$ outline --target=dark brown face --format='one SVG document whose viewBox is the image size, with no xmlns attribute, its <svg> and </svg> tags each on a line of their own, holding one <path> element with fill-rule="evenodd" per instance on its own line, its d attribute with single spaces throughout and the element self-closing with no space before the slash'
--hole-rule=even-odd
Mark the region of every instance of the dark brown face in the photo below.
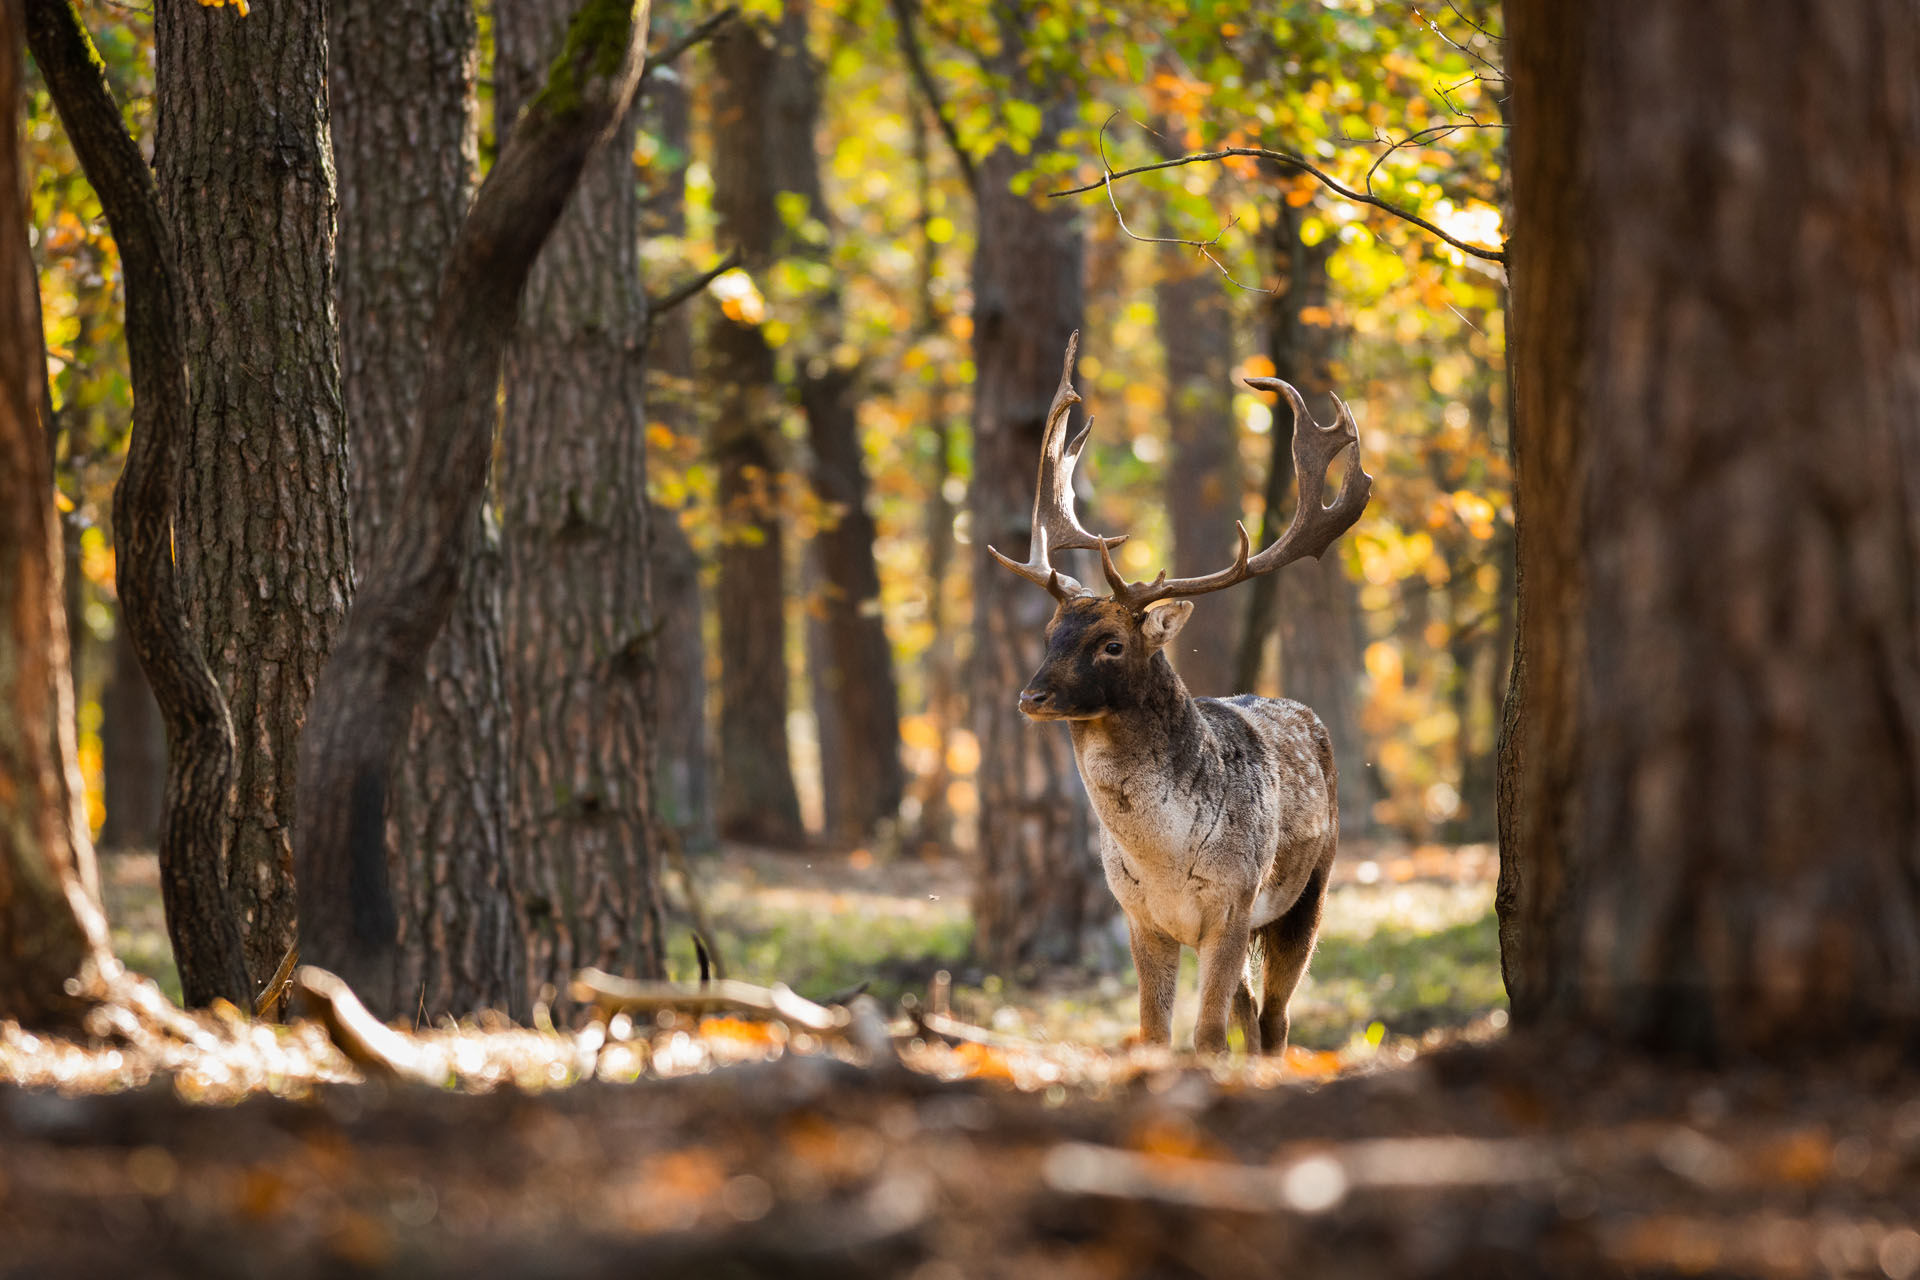
<svg viewBox="0 0 1920 1280">
<path fill-rule="evenodd" d="M 1181 600 L 1137 616 L 1112 600 L 1080 596 L 1060 603 L 1046 631 L 1047 650 L 1041 665 L 1020 695 L 1019 709 L 1033 720 L 1086 720 L 1099 718 L 1133 706 L 1138 691 L 1146 685 L 1149 663 L 1191 615 L 1192 604 Z"/>
</svg>

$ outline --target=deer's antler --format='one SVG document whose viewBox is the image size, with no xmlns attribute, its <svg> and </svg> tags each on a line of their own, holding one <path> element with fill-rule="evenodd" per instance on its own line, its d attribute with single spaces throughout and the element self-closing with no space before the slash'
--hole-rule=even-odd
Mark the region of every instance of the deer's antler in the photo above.
<svg viewBox="0 0 1920 1280">
<path fill-rule="evenodd" d="M 1106 538 L 1086 532 L 1077 517 L 1071 477 L 1093 424 L 1090 416 L 1069 442 L 1065 426 L 1072 405 L 1082 402 L 1071 384 L 1079 334 L 1076 329 L 1068 341 L 1060 382 L 1047 413 L 1031 527 L 1027 562 L 1016 562 L 990 545 L 987 550 L 1001 564 L 1047 590 L 1058 600 L 1089 593 L 1080 583 L 1050 566 L 1051 552 L 1073 549 L 1095 549 L 1107 557 L 1109 547 L 1125 542 L 1125 535 Z"/>
<path fill-rule="evenodd" d="M 1299 501 L 1287 529 L 1274 543 L 1253 555 L 1244 522 L 1237 524 L 1240 545 L 1232 566 L 1201 577 L 1169 579 L 1163 570 L 1152 583 L 1128 583 L 1114 565 L 1111 556 L 1102 550 L 1103 570 L 1117 600 L 1136 612 L 1159 600 L 1210 593 L 1276 570 L 1292 561 L 1319 556 L 1359 518 L 1371 495 L 1372 477 L 1360 466 L 1358 432 L 1347 405 L 1335 394 L 1336 422 L 1324 427 L 1315 422 L 1298 390 L 1280 378 L 1246 378 L 1249 387 L 1282 393 L 1292 405 L 1294 424 L 1292 447 Z M 1348 447 L 1354 450 L 1333 503 L 1322 505 L 1327 469 Z"/>
</svg>

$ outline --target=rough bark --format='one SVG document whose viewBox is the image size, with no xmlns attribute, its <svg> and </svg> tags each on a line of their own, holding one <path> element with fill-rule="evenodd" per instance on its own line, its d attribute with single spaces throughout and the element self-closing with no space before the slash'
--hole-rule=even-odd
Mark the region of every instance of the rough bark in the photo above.
<svg viewBox="0 0 1920 1280">
<path fill-rule="evenodd" d="M 159 708 L 141 666 L 128 623 L 124 616 L 117 620 L 111 648 L 111 669 L 101 695 L 104 809 L 99 845 L 103 850 L 156 848 L 166 773 L 166 736 Z"/>
<path fill-rule="evenodd" d="M 649 513 L 649 573 L 656 632 L 654 649 L 656 759 L 653 800 L 656 822 L 690 851 L 711 849 L 717 840 L 708 698 L 707 652 L 699 559 L 674 509 L 654 503 Z M 645 213 L 643 234 L 679 237 L 686 231 L 686 167 L 691 141 L 691 99 L 681 73 L 650 73 L 644 89 L 642 121 L 677 158 L 653 189 Z M 686 304 L 652 316 L 647 348 L 648 416 L 680 437 L 694 436 L 701 428 L 694 410 L 693 308 Z"/>
<path fill-rule="evenodd" d="M 719 825 L 723 835 L 756 843 L 792 847 L 805 843 L 791 771 L 786 725 L 789 697 L 785 636 L 784 541 L 776 491 L 784 462 L 779 430 L 780 398 L 774 355 L 758 325 L 727 317 L 716 307 L 708 324 L 709 376 L 716 408 L 711 444 L 719 472 L 719 500 L 728 532 L 720 554 L 719 596 L 721 676 Z M 776 32 L 757 21 L 732 22 L 714 38 L 713 156 L 714 198 L 721 241 L 740 249 L 751 272 L 771 262 L 780 233 L 771 149 L 772 83 L 782 57 Z"/>
<path fill-rule="evenodd" d="M 332 0 L 330 36 L 332 130 L 340 199 L 337 279 L 344 393 L 351 452 L 350 489 L 353 545 L 370 553 L 396 515 L 440 273 L 472 196 L 477 157 L 473 112 L 478 32 L 469 0 Z M 393 987 L 414 1017 L 428 1021 L 494 1007 L 522 1020 L 527 1013 L 524 951 L 507 859 L 507 706 L 501 666 L 500 564 L 497 532 L 483 503 L 454 609 L 427 656 L 426 695 L 417 702 L 387 798 L 387 844 L 398 926 Z"/>
<path fill-rule="evenodd" d="M 1276 574 L 1254 580 L 1248 588 L 1246 623 L 1237 660 L 1237 690 L 1256 689 L 1268 636 L 1279 633 L 1280 693 L 1312 708 L 1326 726 L 1335 748 L 1342 833 L 1354 836 L 1371 830 L 1377 783 L 1367 763 L 1366 743 L 1359 726 L 1358 696 L 1362 643 L 1355 592 L 1338 554 L 1297 562 Z M 1325 313 L 1328 296 L 1327 265 L 1335 245 L 1328 239 L 1310 247 L 1300 239 L 1298 211 L 1282 205 L 1273 230 L 1274 246 L 1287 285 L 1268 306 L 1267 345 L 1278 375 L 1293 383 L 1314 406 L 1327 405 L 1334 389 L 1331 365 L 1336 335 L 1330 326 L 1302 318 L 1309 308 Z M 1291 416 L 1275 413 L 1262 525 L 1256 545 L 1265 545 L 1280 534 L 1295 502 Z"/>
<path fill-rule="evenodd" d="M 506 683 L 512 714 L 512 854 L 527 940 L 528 979 L 536 990 L 551 984 L 563 1009 L 572 973 L 585 966 L 651 978 L 664 973 L 657 848 L 652 827 L 653 717 L 653 621 L 649 594 L 644 343 L 646 317 L 639 273 L 639 204 L 632 159 L 636 117 L 628 112 L 590 161 L 528 278 L 518 327 L 508 352 L 502 439 L 502 543 L 505 557 Z M 496 28 L 496 76 L 501 103 L 509 112 L 538 88 L 539 72 L 559 46 L 572 0 L 530 2 L 499 11 Z"/>
<path fill-rule="evenodd" d="M 1237 542 L 1234 523 L 1241 518 L 1241 475 L 1233 401 L 1233 328 L 1226 283 L 1209 263 L 1184 257 L 1164 263 L 1155 289 L 1158 329 L 1164 353 L 1170 445 L 1165 484 L 1165 499 L 1173 541 L 1170 570 L 1174 576 L 1198 576 L 1232 562 Z M 1230 598 L 1202 602 L 1168 653 L 1190 691 L 1197 696 L 1223 696 L 1253 689 L 1235 684 L 1235 648 L 1241 615 Z"/>
<path fill-rule="evenodd" d="M 27 0 L 28 32 L 34 57 L 110 224 L 122 260 L 126 292 L 126 325 L 134 402 L 126 462 L 113 499 L 117 588 L 124 620 L 167 727 L 168 757 L 159 839 L 161 886 L 169 933 L 186 1003 L 199 1006 L 221 997 L 245 1006 L 253 992 L 223 871 L 233 793 L 234 730 L 219 686 L 186 621 L 174 559 L 175 488 L 189 429 L 183 310 L 170 233 L 153 176 L 108 89 L 100 60 L 70 0 Z"/>
<path fill-rule="evenodd" d="M 1093 824 L 1067 735 L 1056 726 L 1028 726 L 1017 711 L 1016 696 L 1037 663 L 1053 602 L 1045 592 L 987 559 L 987 545 L 1024 555 L 1047 407 L 1058 382 L 1057 364 L 1084 308 L 1082 232 L 1071 210 L 1043 206 L 1009 188 L 1025 161 L 1001 147 L 978 167 L 973 333 L 975 367 L 974 470 L 970 493 L 974 594 L 973 724 L 980 746 L 978 864 L 973 896 L 976 951 L 994 968 L 1077 961 L 1093 951 L 1093 936 L 1116 912 L 1095 856 Z M 1036 152 L 1051 146 L 1068 114 L 1063 103 L 1048 102 Z"/>
<path fill-rule="evenodd" d="M 588 0 L 576 14 L 542 91 L 517 118 L 460 229 L 442 276 L 398 513 L 360 584 L 358 598 L 316 694 L 301 753 L 299 858 L 300 928 L 303 957 L 344 977 L 376 1012 L 391 1016 L 406 1000 L 390 990 L 395 927 L 382 820 L 388 773 L 424 681 L 426 655 L 455 605 L 484 493 L 496 422 L 500 371 L 528 274 L 596 146 L 627 116 L 636 90 L 644 48 L 646 8 L 618 0 Z"/>
<path fill-rule="evenodd" d="M 316 680 L 349 598 L 348 462 L 333 292 L 335 194 L 327 115 L 326 0 L 276 0 L 247 14 L 195 4 L 161 4 L 155 11 L 156 115 L 155 163 L 179 266 L 190 396 L 175 535 L 181 585 L 191 624 L 226 695 L 236 737 L 235 784 L 226 873 L 255 984 L 266 982 L 293 941 L 295 918 L 292 851 L 297 739 Z"/>
<path fill-rule="evenodd" d="M 37 280 L 28 246 L 21 133 L 23 5 L 9 0 L 0 6 L 0 566 L 0 763 L 0 1016 L 36 1025 L 71 1026 L 85 1009 L 84 998 L 66 989 L 69 980 L 111 964 L 104 920 L 87 886 L 93 857 L 86 826 L 72 802 L 77 772 L 69 721 L 71 704 L 51 462 L 41 410 L 45 369 L 38 323 Z"/>
<path fill-rule="evenodd" d="M 1513 276 L 1524 688 L 1504 748 L 1502 950 L 1516 1017 L 1699 1051 L 1801 1051 L 1913 1025 L 1920 992 L 1920 167 L 1920 15 L 1904 0 L 1841 6 L 1687 5 L 1628 12 L 1536 2 L 1508 7 L 1515 86 Z"/>
</svg>

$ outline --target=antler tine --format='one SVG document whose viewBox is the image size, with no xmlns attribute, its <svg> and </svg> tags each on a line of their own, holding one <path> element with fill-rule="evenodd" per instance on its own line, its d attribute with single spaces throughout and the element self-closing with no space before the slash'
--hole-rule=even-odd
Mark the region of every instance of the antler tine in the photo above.
<svg viewBox="0 0 1920 1280">
<path fill-rule="evenodd" d="M 1103 566 L 1114 589 L 1114 598 L 1136 611 L 1162 599 L 1205 594 L 1275 570 L 1295 560 L 1322 555 L 1331 544 L 1357 521 L 1371 496 L 1372 478 L 1360 465 L 1358 431 L 1347 404 L 1334 394 L 1337 414 L 1333 424 L 1323 427 L 1313 419 L 1297 389 L 1279 378 L 1247 378 L 1246 383 L 1256 389 L 1279 392 L 1287 398 L 1294 412 L 1293 453 L 1298 491 L 1297 507 L 1284 534 L 1256 555 L 1249 555 L 1250 541 L 1244 524 L 1238 524 L 1240 544 L 1233 566 L 1202 577 L 1168 580 L 1163 570 L 1153 583 L 1126 583 L 1113 568 L 1111 558 L 1103 554 Z M 1334 460 L 1348 448 L 1354 450 L 1333 503 L 1323 505 L 1326 472 Z"/>
<path fill-rule="evenodd" d="M 989 545 L 989 553 L 1002 565 L 1041 586 L 1059 599 L 1088 593 L 1076 580 L 1051 568 L 1051 552 L 1072 549 L 1104 549 L 1125 541 L 1125 534 L 1106 538 L 1085 531 L 1075 511 L 1072 474 L 1092 428 L 1091 416 L 1069 441 L 1064 427 L 1072 406 L 1082 400 L 1071 384 L 1079 334 L 1076 329 L 1068 341 L 1059 385 L 1047 412 L 1030 532 L 1028 560 L 1018 563 Z"/>
</svg>

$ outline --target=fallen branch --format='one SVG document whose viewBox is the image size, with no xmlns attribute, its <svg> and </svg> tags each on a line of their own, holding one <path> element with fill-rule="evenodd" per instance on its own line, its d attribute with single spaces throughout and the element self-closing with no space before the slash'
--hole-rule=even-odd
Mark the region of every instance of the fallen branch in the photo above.
<svg viewBox="0 0 1920 1280">
<path fill-rule="evenodd" d="M 1110 191 L 1113 181 L 1142 173 L 1196 163 L 1218 161 L 1235 156 L 1275 161 L 1308 173 L 1326 187 L 1350 201 L 1379 209 L 1428 232 L 1459 251 L 1483 260 L 1505 265 L 1508 258 L 1503 251 L 1490 249 L 1459 239 L 1412 211 L 1375 196 L 1346 186 L 1302 156 L 1267 148 L 1233 146 L 1144 164 L 1116 172 L 1108 172 L 1098 181 L 1051 193 L 1049 198 L 1060 198 L 1106 188 Z"/>
<path fill-rule="evenodd" d="M 589 967 L 578 972 L 569 988 L 573 1000 L 592 1005 L 599 1013 L 656 1014 L 662 1012 L 684 1013 L 693 1016 L 718 1013 L 752 1014 L 784 1023 L 792 1028 L 820 1035 L 845 1036 L 851 1017 L 844 1008 L 829 1008 L 800 996 L 781 983 L 768 988 L 724 978 L 695 988 L 672 983 L 621 978 Z"/>
<path fill-rule="evenodd" d="M 254 1017 L 264 1019 L 272 1016 L 283 1007 L 289 991 L 293 974 L 299 961 L 299 949 L 297 942 L 289 946 L 274 974 L 255 1000 Z"/>
<path fill-rule="evenodd" d="M 965 1023 L 948 1015 L 920 1008 L 916 1002 L 903 1001 L 908 1015 L 920 1033 L 954 1043 L 965 1043 L 1007 1051 L 1034 1051 L 1046 1048 L 1038 1042 Z"/>
<path fill-rule="evenodd" d="M 320 1020 L 335 1046 L 368 1076 L 389 1080 L 403 1080 L 435 1086 L 444 1084 L 444 1075 L 434 1072 L 406 1037 L 386 1026 L 370 1013 L 343 979 L 317 966 L 305 965 L 294 970 L 292 985 L 297 1011 Z"/>
</svg>

